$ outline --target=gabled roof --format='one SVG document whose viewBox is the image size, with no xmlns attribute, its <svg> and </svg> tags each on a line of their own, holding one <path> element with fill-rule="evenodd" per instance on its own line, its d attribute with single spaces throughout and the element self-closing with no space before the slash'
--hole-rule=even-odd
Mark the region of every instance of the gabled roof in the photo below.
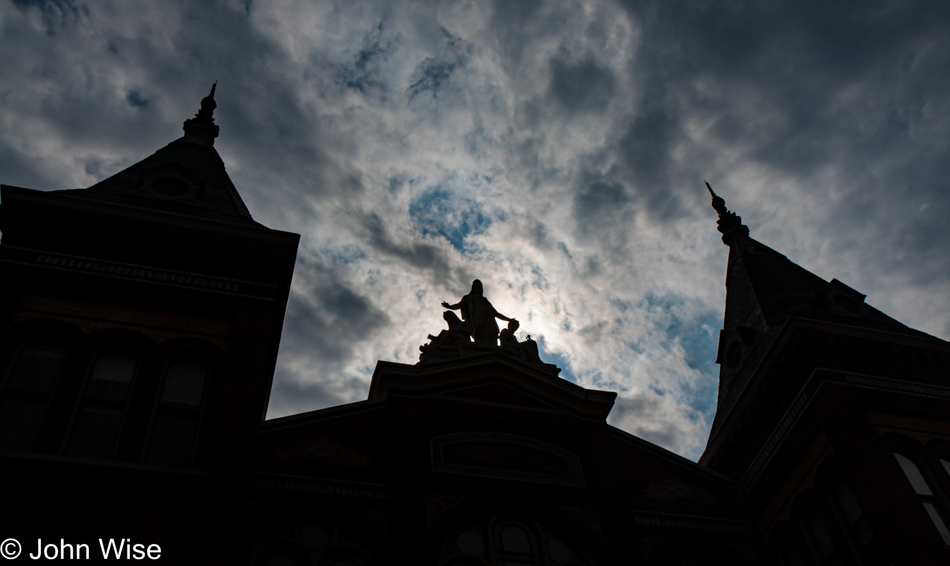
<svg viewBox="0 0 950 566">
<path fill-rule="evenodd" d="M 371 400 L 385 399 L 391 395 L 427 396 L 448 394 L 452 391 L 468 390 L 467 396 L 478 397 L 474 391 L 486 384 L 486 379 L 495 380 L 506 388 L 533 399 L 529 404 L 537 404 L 547 406 L 588 419 L 605 421 L 615 401 L 617 394 L 611 391 L 587 389 L 553 375 L 543 367 L 513 359 L 499 350 L 461 359 L 412 365 L 379 361 L 374 373 L 368 397 Z M 486 400 L 498 400 L 504 397 L 499 389 L 486 395 Z"/>
<path fill-rule="evenodd" d="M 184 136 L 122 171 L 86 189 L 75 189 L 58 192 L 85 199 L 154 210 L 212 220 L 252 226 L 260 226 L 252 217 L 229 177 L 222 160 L 214 148 L 214 139 L 219 133 L 212 116 L 215 105 L 213 87 L 210 95 L 202 100 L 201 109 L 195 117 L 184 122 Z"/>
<path fill-rule="evenodd" d="M 714 193 L 707 183 L 714 208 L 719 214 L 718 227 L 724 243 L 730 247 L 726 281 L 726 303 L 717 361 L 720 365 L 720 384 L 717 410 L 710 436 L 715 436 L 724 419 L 738 399 L 758 364 L 780 336 L 781 330 L 790 320 L 801 319 L 935 340 L 927 334 L 908 327 L 864 302 L 864 295 L 836 279 L 827 281 L 791 261 L 784 255 L 750 237 L 748 228 L 742 224 L 740 217 L 726 208 L 724 200 Z"/>
<path fill-rule="evenodd" d="M 629 518 L 643 525 L 657 526 L 675 518 L 710 522 L 743 534 L 747 528 L 732 500 L 735 494 L 727 477 L 605 423 L 616 396 L 614 392 L 585 389 L 540 368 L 497 351 L 435 362 L 412 365 L 378 361 L 367 400 L 266 421 L 260 427 L 257 473 L 264 485 L 277 489 L 339 494 L 355 488 L 363 489 L 366 497 L 389 497 L 407 488 L 406 475 L 426 490 L 481 491 L 465 505 L 495 497 L 505 499 L 515 492 L 525 498 L 548 498 L 548 488 L 588 488 L 611 493 L 615 505 L 629 507 Z M 497 482 L 487 493 L 482 482 Z M 575 497 L 589 497 L 582 492 L 574 492 Z"/>
<path fill-rule="evenodd" d="M 780 325 L 789 317 L 797 317 L 901 333 L 924 337 L 928 335 L 905 325 L 864 302 L 864 295 L 835 279 L 827 281 L 796 264 L 783 255 L 749 237 L 734 245 L 735 251 L 730 251 L 729 278 L 745 277 L 753 297 L 735 296 L 727 291 L 726 310 L 727 329 L 729 321 L 741 325 L 735 313 L 744 309 L 739 304 L 746 304 L 751 298 L 769 327 Z M 727 279 L 727 288 L 731 286 Z"/>
<path fill-rule="evenodd" d="M 713 199 L 713 206 L 719 214 L 718 227 L 724 243 L 730 247 L 726 285 L 727 289 L 725 330 L 729 330 L 741 324 L 743 318 L 751 321 L 749 307 L 759 311 L 768 327 L 778 326 L 791 316 L 927 337 L 925 333 L 910 328 L 864 302 L 864 295 L 835 279 L 828 282 L 791 261 L 787 257 L 750 237 L 748 228 L 741 223 L 741 218 L 726 208 L 724 200 L 717 196 L 707 184 Z M 741 277 L 744 281 L 732 281 Z"/>
<path fill-rule="evenodd" d="M 478 355 L 423 364 L 410 365 L 392 362 L 378 361 L 373 376 L 367 400 L 269 420 L 262 424 L 264 432 L 303 427 L 322 420 L 343 418 L 351 413 L 362 413 L 383 407 L 391 396 L 464 400 L 476 403 L 506 405 L 513 408 L 539 410 L 568 414 L 596 422 L 605 422 L 617 396 L 616 392 L 587 389 L 553 375 L 544 368 L 511 357 L 499 350 Z"/>
</svg>

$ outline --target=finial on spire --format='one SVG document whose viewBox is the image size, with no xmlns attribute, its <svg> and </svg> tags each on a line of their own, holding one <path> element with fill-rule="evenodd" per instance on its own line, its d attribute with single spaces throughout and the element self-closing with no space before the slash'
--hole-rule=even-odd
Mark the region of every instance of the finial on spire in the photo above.
<svg viewBox="0 0 950 566">
<path fill-rule="evenodd" d="M 214 122 L 213 113 L 216 107 L 214 96 L 216 85 L 215 81 L 208 96 L 202 99 L 199 110 L 195 117 L 186 121 L 183 126 L 185 133 L 185 138 L 194 141 L 201 142 L 213 145 L 215 139 L 219 134 L 219 128 Z"/>
<path fill-rule="evenodd" d="M 215 81 L 208 96 L 202 99 L 199 112 L 195 116 L 207 119 L 213 121 L 213 112 L 216 107 L 216 103 L 214 99 L 214 94 L 216 87 L 216 81 Z"/>
<path fill-rule="evenodd" d="M 715 193 L 708 182 L 703 180 L 712 198 L 712 206 L 719 216 L 717 223 L 718 229 L 723 235 L 722 240 L 727 245 L 732 245 L 738 237 L 749 237 L 749 228 L 742 224 L 741 217 L 728 210 L 724 200 Z"/>
</svg>

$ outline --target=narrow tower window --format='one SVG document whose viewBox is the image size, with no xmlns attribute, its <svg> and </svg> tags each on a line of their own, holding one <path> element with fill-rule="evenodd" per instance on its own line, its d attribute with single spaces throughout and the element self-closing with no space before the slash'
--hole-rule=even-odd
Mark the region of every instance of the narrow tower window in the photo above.
<svg viewBox="0 0 950 566">
<path fill-rule="evenodd" d="M 860 546 L 865 546 L 873 536 L 871 529 L 864 516 L 860 506 L 850 487 L 842 479 L 837 479 L 833 485 L 832 493 L 836 508 L 844 522 L 847 531 L 853 542 Z"/>
<path fill-rule="evenodd" d="M 945 544 L 950 545 L 950 532 L 938 508 L 938 500 L 931 488 L 918 467 L 912 460 L 898 453 L 894 453 L 894 455 L 907 478 L 941 536 Z"/>
</svg>

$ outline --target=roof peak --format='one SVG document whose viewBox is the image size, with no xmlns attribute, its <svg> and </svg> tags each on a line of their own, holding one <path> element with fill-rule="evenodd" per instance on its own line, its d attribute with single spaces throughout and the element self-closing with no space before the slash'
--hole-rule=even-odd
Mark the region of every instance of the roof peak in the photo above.
<svg viewBox="0 0 950 566">
<path fill-rule="evenodd" d="M 209 94 L 201 101 L 200 108 L 194 117 L 184 122 L 185 135 L 140 161 L 86 189 L 79 189 L 74 194 L 80 197 L 218 221 L 259 226 L 254 220 L 227 174 L 224 164 L 214 147 L 214 138 L 218 136 L 218 126 L 214 124 L 213 113 L 216 107 L 215 97 L 216 81 Z"/>
<path fill-rule="evenodd" d="M 718 214 L 719 218 L 717 222 L 718 230 L 723 234 L 722 241 L 727 245 L 733 245 L 739 237 L 748 237 L 750 233 L 748 227 L 742 224 L 741 217 L 727 208 L 724 199 L 717 195 L 713 190 L 708 182 L 703 180 L 712 198 L 712 206 Z"/>
<path fill-rule="evenodd" d="M 214 99 L 214 95 L 217 83 L 215 81 L 208 96 L 202 99 L 199 110 L 194 117 L 184 122 L 183 127 L 185 134 L 184 140 L 206 145 L 213 146 L 215 138 L 219 136 L 219 127 L 214 123 L 213 114 L 216 107 L 216 103 Z"/>
</svg>

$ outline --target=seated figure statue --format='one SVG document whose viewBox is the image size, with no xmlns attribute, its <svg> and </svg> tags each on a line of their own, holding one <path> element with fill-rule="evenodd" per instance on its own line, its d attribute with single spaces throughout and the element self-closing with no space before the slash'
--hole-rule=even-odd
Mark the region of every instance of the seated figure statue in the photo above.
<svg viewBox="0 0 950 566">
<path fill-rule="evenodd" d="M 517 320 L 512 319 L 506 328 L 501 330 L 499 337 L 499 341 L 502 348 L 510 350 L 519 350 L 519 343 L 515 335 L 515 333 L 521 325 Z"/>
<path fill-rule="evenodd" d="M 449 347 L 459 342 L 470 342 L 471 325 L 459 319 L 455 312 L 447 311 L 442 315 L 449 328 L 441 331 L 438 336 L 428 335 L 430 343 L 419 347 L 420 351 L 424 352 L 428 350 Z"/>
<path fill-rule="evenodd" d="M 515 351 L 523 355 L 528 362 L 543 363 L 539 356 L 537 343 L 528 336 L 525 342 L 519 342 L 515 335 L 520 325 L 517 320 L 512 319 L 507 328 L 501 330 L 499 340 L 502 348 L 508 350 Z"/>
</svg>

